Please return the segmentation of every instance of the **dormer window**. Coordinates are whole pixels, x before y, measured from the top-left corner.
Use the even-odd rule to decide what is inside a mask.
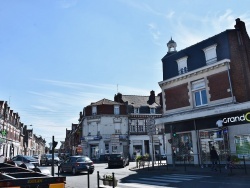
[[[215,44],[213,45],[208,47],[204,49],[203,50],[205,54],[206,62],[207,65],[217,62],[217,58],[216,49],[217,44]]]
[[[188,56],[186,56],[177,60],[178,68],[179,75],[183,74],[188,72],[187,64],[187,60]]]
[[[120,113],[120,106],[118,105],[114,105],[114,113],[115,115],[119,115]]]
[[[96,106],[92,106],[92,115],[96,115],[97,113],[97,107]]]
[[[134,108],[134,112],[135,114],[139,114],[139,108]]]

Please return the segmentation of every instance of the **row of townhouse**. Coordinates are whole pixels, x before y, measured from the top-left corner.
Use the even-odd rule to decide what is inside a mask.
[[[46,141],[40,136],[38,136],[33,133],[33,129],[28,129],[28,126],[20,122],[20,115],[9,108],[7,101],[0,101],[0,156],[6,158],[10,158],[14,156],[19,154],[26,155],[39,155],[45,153],[45,147]]]
[[[156,154],[165,153],[165,145],[163,126],[158,126],[154,132],[154,137],[148,134],[148,129],[147,120],[151,117],[157,118],[161,117],[162,112],[161,103],[161,95],[155,96],[155,92],[151,91],[150,96],[126,95],[119,93],[115,95],[114,100],[103,99],[92,103],[84,108],[80,115],[78,124],[72,124],[72,130],[66,130],[66,137],[60,148],[62,152],[73,154],[81,154],[86,155],[94,159],[98,159],[105,154],[121,152],[127,154],[132,158],[136,155],[143,155],[151,153],[153,147]],[[151,141],[153,137],[153,143]]]
[[[80,153],[94,158],[106,153],[117,152],[128,152],[132,158],[137,153],[143,155],[150,152],[152,147],[157,152],[167,154],[168,163],[188,161],[189,163],[202,165],[209,162],[209,153],[211,146],[215,146],[222,160],[226,160],[227,155],[234,154],[241,158],[250,159],[250,40],[246,30],[245,23],[238,18],[234,29],[229,29],[177,52],[177,43],[172,39],[167,43],[168,53],[162,58],[163,80],[158,83],[162,91],[160,95],[154,96],[153,90],[148,97],[117,94],[113,101],[105,99],[92,103],[84,108],[79,117],[79,122],[72,125],[72,130],[66,130],[66,137],[61,146],[62,151],[74,154]],[[156,131],[152,137],[148,132],[147,119],[151,116],[155,117]]]

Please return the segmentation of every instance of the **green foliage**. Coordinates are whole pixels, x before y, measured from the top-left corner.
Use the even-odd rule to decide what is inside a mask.
[[[239,156],[233,155],[231,157],[231,161],[234,162],[239,162],[240,160],[241,159],[237,157]]]
[[[110,175],[105,174],[104,176],[103,174],[103,179],[106,180],[110,181],[113,180],[113,177],[114,176]],[[115,176],[114,179],[115,180],[116,180]]]

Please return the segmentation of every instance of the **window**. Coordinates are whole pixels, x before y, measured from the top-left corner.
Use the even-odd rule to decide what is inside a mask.
[[[138,120],[138,132],[144,132],[145,131],[144,126],[145,128],[145,120]]]
[[[130,128],[130,132],[137,132],[137,126],[136,128],[137,124],[136,126],[136,120],[131,120]]]
[[[195,106],[202,106],[207,104],[207,95],[206,93],[205,82],[203,78],[202,80],[196,81],[192,83],[192,90],[194,101]]]
[[[134,108],[134,112],[135,114],[139,114],[139,108]]]
[[[92,115],[96,115],[97,113],[97,107],[96,106],[92,106]]]
[[[186,56],[177,60],[178,68],[179,75],[183,74],[188,72],[187,63],[187,58],[189,57]]]
[[[114,105],[114,113],[115,115],[119,115],[120,113],[120,106],[118,105]]]
[[[210,46],[204,49],[203,50],[205,54],[206,62],[207,64],[211,64],[217,62],[217,58],[216,49],[217,44]]]
[[[119,129],[115,129],[115,133],[117,134],[121,133],[121,130]]]
[[[155,114],[155,108],[150,108],[150,114]]]

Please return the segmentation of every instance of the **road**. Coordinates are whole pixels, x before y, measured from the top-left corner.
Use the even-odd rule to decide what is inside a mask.
[[[209,188],[213,187],[228,188],[247,188],[250,184],[250,180],[249,175],[236,175],[230,176],[216,172],[205,173],[195,172],[173,171],[148,171],[146,170],[142,173],[138,173],[134,171],[128,169],[135,166],[135,162],[130,162],[129,166],[124,168],[120,168],[108,169],[106,163],[100,164],[95,164],[95,172],[89,176],[89,188],[97,188],[97,171],[99,171],[101,177],[105,174],[109,174],[111,175],[114,171],[115,176],[118,180],[118,188],[164,188],[177,187],[181,188],[192,187],[198,187]],[[65,173],[64,176],[66,176],[66,188],[88,188],[88,176],[85,172],[75,176]],[[57,167],[55,167],[55,176],[57,176]],[[100,185],[102,185],[102,181],[100,181]],[[107,188],[112,186],[106,186]],[[51,168],[50,166],[46,168]],[[104,185],[100,187],[105,187]]]

